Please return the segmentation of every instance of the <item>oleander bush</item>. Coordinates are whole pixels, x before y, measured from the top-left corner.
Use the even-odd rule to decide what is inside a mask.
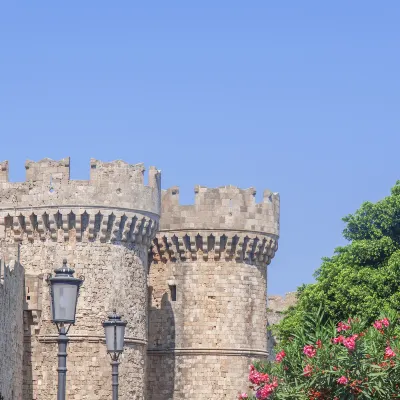
[[[397,313],[392,311],[376,320],[371,324],[359,318],[350,319],[334,324],[321,308],[315,313],[306,313],[302,323],[277,350],[275,362],[256,363],[250,367],[249,378],[249,392],[239,394],[239,399],[279,399],[304,400],[331,399],[336,400],[355,399],[359,400],[370,399],[400,399],[400,374],[398,358],[400,351],[400,327]]]

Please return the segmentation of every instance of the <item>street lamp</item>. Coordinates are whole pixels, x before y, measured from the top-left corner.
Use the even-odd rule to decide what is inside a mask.
[[[112,375],[112,400],[118,400],[118,367],[120,362],[118,360],[120,355],[123,351],[124,344],[125,328],[128,322],[121,320],[121,316],[116,313],[116,309],[114,309],[112,314],[108,315],[108,320],[105,320],[102,324],[105,331],[105,335],[107,351],[111,355]]]
[[[49,275],[47,278],[50,288],[51,302],[51,315],[52,321],[57,327],[59,334],[57,339],[58,345],[58,385],[57,400],[65,400],[66,390],[66,374],[67,370],[66,366],[67,348],[68,339],[67,334],[71,326],[75,324],[75,318],[77,302],[80,287],[83,282],[83,278],[78,278],[72,277],[75,271],[67,265],[67,260],[64,258],[62,267],[54,270],[55,276]]]

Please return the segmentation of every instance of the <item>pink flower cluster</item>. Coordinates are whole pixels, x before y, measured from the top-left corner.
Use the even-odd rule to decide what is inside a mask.
[[[388,319],[387,318],[383,318],[385,319],[375,321],[373,324],[373,325],[377,330],[381,330],[385,327],[389,327],[390,323]]]
[[[268,399],[268,398],[274,391],[278,385],[277,381],[275,378],[270,384],[266,384],[262,387],[257,390],[256,395],[257,399],[263,400]]]
[[[386,359],[391,358],[396,356],[396,353],[392,350],[390,346],[387,346],[385,350],[384,358]]]
[[[248,397],[247,393],[240,393],[238,399],[240,400],[244,400],[248,399]]]
[[[307,345],[303,347],[303,352],[306,356],[311,358],[315,356],[316,354],[316,350],[313,345]]]
[[[309,364],[307,364],[303,369],[303,375],[306,377],[310,377],[312,373],[312,369],[313,370],[311,365]]]
[[[343,345],[350,351],[354,351],[356,346],[356,340],[358,337],[358,335],[356,334],[353,335],[347,338],[343,339]]]
[[[343,343],[343,341],[345,338],[345,337],[341,335],[332,339],[332,342],[335,344]]]
[[[348,381],[348,379],[344,376],[343,376],[338,379],[337,380],[338,383],[343,385],[347,385]]]
[[[266,374],[258,372],[254,366],[255,365],[250,365],[249,381],[252,383],[260,387],[257,389],[256,394],[257,399],[264,400],[268,398],[274,391],[278,385],[276,378],[271,381],[269,375],[265,373]],[[248,394],[244,393],[239,396],[239,399],[247,399],[247,395]],[[283,358],[284,354],[282,357]]]
[[[256,385],[260,385],[260,384],[269,382],[269,376],[270,375],[261,373],[255,369],[254,365],[250,365],[249,381],[252,383]]]
[[[275,360],[275,361],[279,363],[282,362],[283,359],[286,355],[285,351],[283,350],[277,354]]]
[[[351,329],[351,326],[347,324],[346,324],[343,322],[339,322],[337,328],[337,332],[345,331]]]
[[[356,334],[353,335],[347,338],[341,335],[337,337],[332,339],[332,342],[335,344],[342,344],[350,351],[354,351],[356,346],[356,339],[360,336]]]

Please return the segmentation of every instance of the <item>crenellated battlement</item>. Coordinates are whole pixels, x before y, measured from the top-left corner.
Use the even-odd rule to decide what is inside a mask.
[[[0,183],[3,182],[8,182],[8,173],[9,169],[8,165],[8,161],[3,161],[5,162],[0,162]]]
[[[269,234],[279,236],[279,223],[280,203],[279,194],[266,190],[264,192],[262,201],[258,204],[255,198],[256,192],[255,188],[243,189],[233,186],[228,186],[217,188],[210,188],[199,186],[195,186],[195,205],[179,205],[179,188],[175,186],[162,192],[162,210],[161,231],[200,230],[230,230]]]
[[[18,241],[39,239],[43,240],[48,239],[59,241],[70,240],[71,232],[76,240],[91,240],[112,241],[133,241],[145,244],[154,236],[158,227],[161,197],[161,173],[154,167],[149,167],[149,185],[144,185],[144,164],[131,165],[123,161],[104,162],[94,159],[90,160],[90,180],[70,180],[70,158],[55,161],[47,158],[37,162],[27,161],[25,165],[26,171],[26,181],[18,183],[8,182],[8,161],[0,163],[0,233],[0,237],[12,237]]]
[[[70,180],[70,159],[66,158],[59,161],[44,159],[37,162],[27,161],[25,165],[26,171],[26,181],[16,183],[8,181],[8,161],[0,162],[0,209],[61,205],[72,206],[90,205],[115,207],[140,210],[159,215],[160,211],[161,185],[161,173],[154,167],[149,168],[149,185],[144,185],[144,164],[131,165],[120,160],[107,163],[92,159],[90,163],[91,172],[89,181],[81,180]]]
[[[42,182],[49,183],[50,181],[59,182],[68,182],[70,179],[70,157],[63,159],[59,161],[55,161],[51,159],[47,158],[41,160],[37,162],[27,160],[25,164],[26,174],[26,181],[35,182]]]

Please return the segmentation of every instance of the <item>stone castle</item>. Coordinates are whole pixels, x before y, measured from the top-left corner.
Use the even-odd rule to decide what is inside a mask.
[[[214,189],[195,186],[195,205],[180,205],[178,186],[161,191],[161,173],[154,167],[150,167],[146,186],[143,164],[130,165],[122,161],[104,162],[91,159],[89,181],[70,180],[70,162],[68,158],[59,161],[45,160],[26,163],[26,181],[21,183],[8,182],[8,162],[0,163],[0,256],[1,260],[0,309],[0,394],[7,400],[48,400],[57,398],[57,331],[50,319],[50,295],[46,277],[66,258],[78,275],[85,278],[78,301],[76,325],[70,329],[67,364],[67,399],[72,400],[107,400],[111,398],[111,372],[101,322],[114,307],[128,322],[125,345],[120,367],[120,399],[125,400],[205,400],[236,399],[238,391],[248,389],[247,375],[251,360],[267,358],[267,267],[277,251],[279,231],[279,195],[266,190],[260,204],[255,201],[255,190],[227,186]]]

